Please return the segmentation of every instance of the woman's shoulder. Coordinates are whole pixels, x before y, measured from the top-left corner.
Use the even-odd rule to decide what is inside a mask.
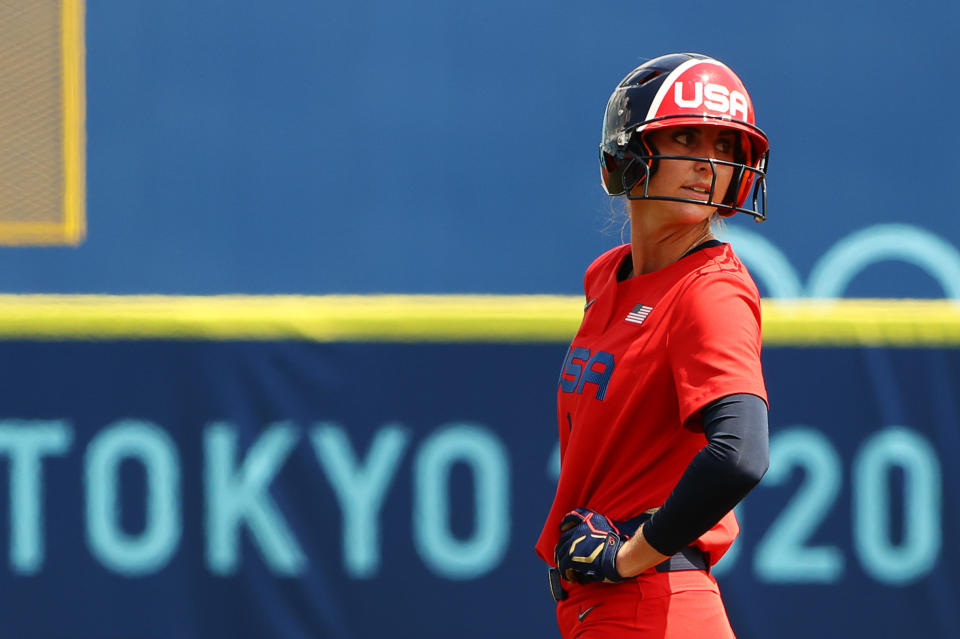
[[[693,280],[702,280],[700,284],[708,284],[712,281],[724,281],[751,289],[756,290],[755,282],[744,264],[728,242],[704,251],[703,264],[692,271]]]
[[[701,264],[690,270],[679,284],[678,295],[688,309],[702,307],[716,311],[730,303],[738,304],[746,302],[748,306],[759,309],[760,301],[759,290],[748,270],[729,244],[724,244],[701,252]]]
[[[599,256],[588,266],[584,276],[584,289],[589,290],[596,283],[606,281],[611,273],[616,271],[621,264],[626,254],[630,252],[630,244],[622,244],[610,249]]]

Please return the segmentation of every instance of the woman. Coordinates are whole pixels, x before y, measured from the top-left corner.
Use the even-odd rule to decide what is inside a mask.
[[[564,637],[734,637],[709,566],[718,562],[739,531],[732,509],[758,482],[768,466],[766,393],[760,363],[760,303],[755,283],[729,246],[713,238],[711,223],[739,212],[765,218],[765,171],[769,146],[765,134],[756,126],[751,100],[739,77],[723,63],[699,54],[673,54],[651,60],[631,72],[611,95],[604,119],[600,158],[604,188],[611,195],[626,195],[630,218],[630,244],[615,248],[596,259],[585,274],[586,303],[583,322],[568,352],[559,380],[558,407],[562,465],[556,496],[537,545],[538,554],[549,563],[559,626]]]

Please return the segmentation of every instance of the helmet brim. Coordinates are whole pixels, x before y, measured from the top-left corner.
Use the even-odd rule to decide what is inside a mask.
[[[707,115],[685,115],[668,115],[645,121],[635,129],[636,133],[644,133],[649,131],[684,126],[709,126],[734,130],[745,134],[750,143],[750,156],[747,164],[755,167],[760,160],[769,150],[769,142],[767,136],[760,128],[745,121],[732,119],[728,117]]]

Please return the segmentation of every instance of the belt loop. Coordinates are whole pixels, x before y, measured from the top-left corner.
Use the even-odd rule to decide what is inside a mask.
[[[566,599],[568,595],[567,591],[562,587],[560,573],[557,567],[548,567],[548,581],[551,594],[556,602]]]

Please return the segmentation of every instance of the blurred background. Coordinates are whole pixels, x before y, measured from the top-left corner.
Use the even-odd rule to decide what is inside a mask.
[[[583,271],[595,256],[622,241],[622,207],[601,190],[596,156],[602,115],[610,91],[631,68],[666,52],[701,51],[727,63],[742,76],[771,144],[767,222],[729,221],[725,233],[754,275],[770,310],[764,363],[771,400],[772,466],[763,483],[739,508],[744,533],[717,571],[734,628],[741,637],[960,636],[958,551],[944,542],[960,534],[960,471],[949,464],[949,450],[960,450],[960,227],[956,223],[957,3],[0,1],[0,605],[9,637],[400,637],[554,636],[545,567],[532,552],[556,484],[555,375],[580,317]],[[501,333],[484,313],[563,295],[562,331]],[[469,328],[445,337],[411,336],[396,313],[432,316],[450,295],[497,295],[470,299],[459,315]],[[327,330],[344,305],[317,295],[371,296],[357,322],[379,322],[377,330]],[[794,299],[794,308],[814,308],[815,300],[876,298],[883,302],[834,305],[802,322],[776,302]],[[535,323],[556,321],[552,307],[523,312]],[[440,294],[380,307],[385,295]],[[841,331],[830,308],[854,308]],[[237,308],[221,296],[252,296]]]

